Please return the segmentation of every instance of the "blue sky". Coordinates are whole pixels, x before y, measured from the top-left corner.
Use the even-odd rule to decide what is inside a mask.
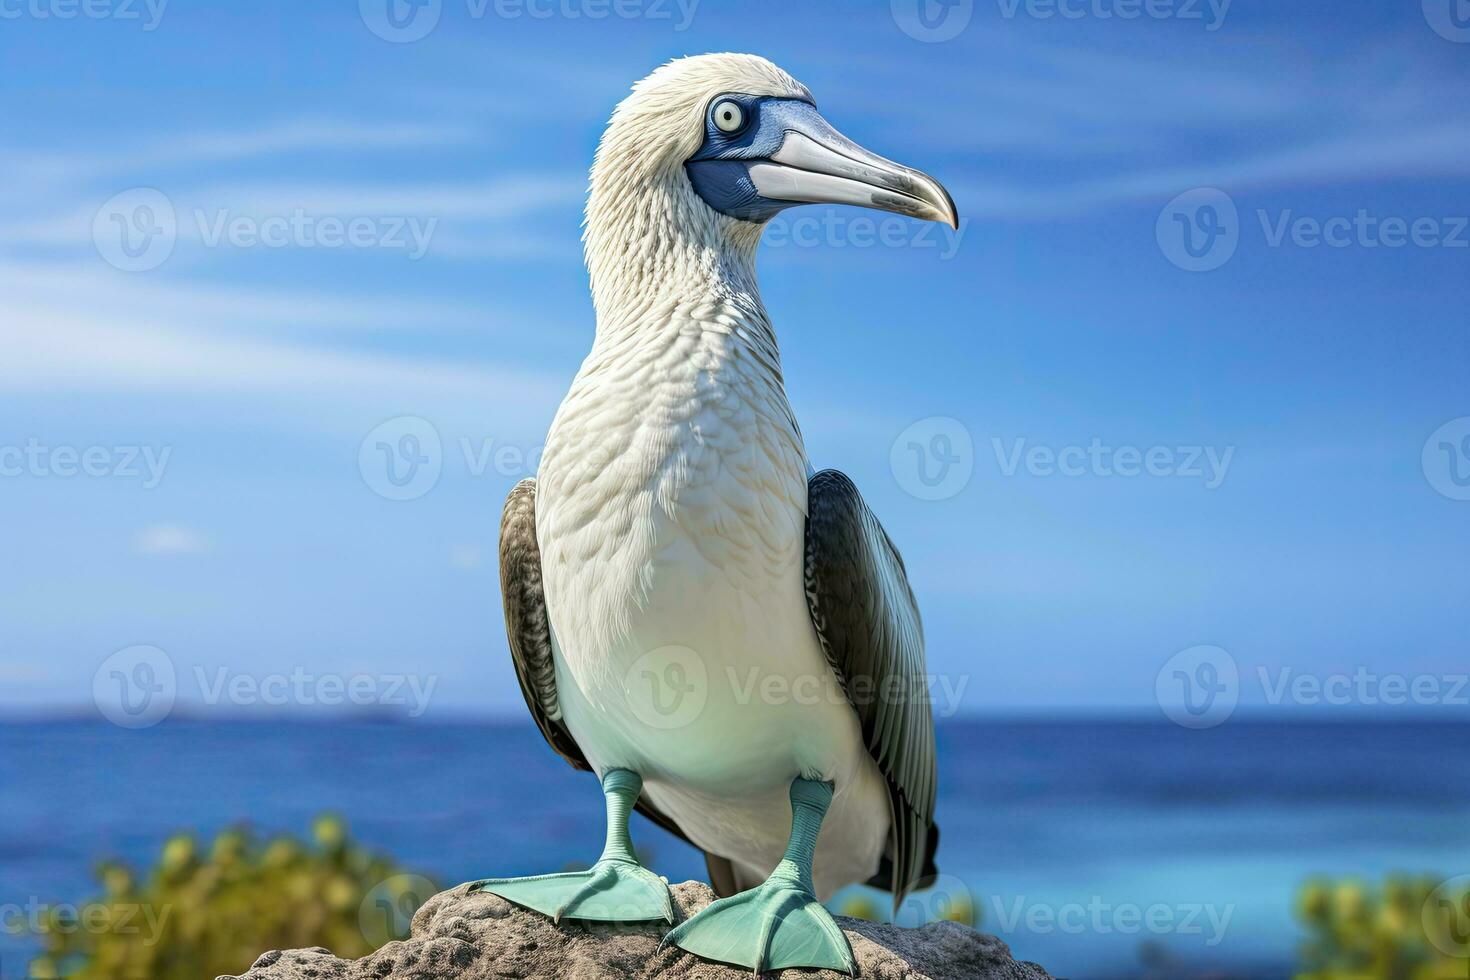
[[[0,469],[0,513],[11,558],[0,569],[0,709],[88,705],[95,671],[115,651],[145,643],[168,652],[185,702],[199,699],[199,674],[434,677],[433,715],[521,711],[501,632],[494,549],[501,499],[526,468],[592,335],[578,236],[586,170],[603,123],[630,83],[670,57],[719,49],[764,53],[808,84],[830,121],[863,144],[941,178],[966,219],[960,234],[842,208],[789,211],[760,257],[764,295],[781,338],[789,388],[814,461],[852,474],[903,549],[926,617],[931,670],[964,681],[963,712],[1135,710],[1157,716],[1155,678],[1177,651],[1215,644],[1238,665],[1241,704],[1273,708],[1262,674],[1433,676],[1448,700],[1464,667],[1470,503],[1455,496],[1470,403],[1469,48],[1435,3],[1162,3],[1128,20],[1129,0],[1071,0],[1060,17],[1043,1],[983,0],[930,10],[949,40],[926,40],[908,0],[859,3],[603,0],[442,0],[426,37],[399,43],[373,33],[374,2],[95,2],[96,17],[67,17],[67,0],[0,2],[0,170]],[[423,418],[441,440],[438,482],[415,500],[385,500],[362,443],[382,422]],[[902,465],[916,421],[919,435],[948,434],[970,479],[934,500]],[[113,221],[159,216],[159,193],[177,240],[155,267],[128,272]],[[1045,464],[1047,451],[1075,461],[1091,445],[1156,453],[1160,475],[1123,476],[1091,461],[1069,476]],[[1198,272],[1170,230],[1206,235],[1212,214],[1228,223]],[[250,236],[295,218],[309,229],[268,245]],[[1419,229],[1421,242],[1391,247],[1388,218]],[[1337,244],[1314,243],[1311,223],[1336,219]],[[363,231],[361,244],[334,245],[333,222]],[[69,475],[89,448],[102,475]]]

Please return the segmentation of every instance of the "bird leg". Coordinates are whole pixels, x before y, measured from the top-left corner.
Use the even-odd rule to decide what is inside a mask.
[[[564,919],[609,922],[673,921],[673,907],[667,881],[639,865],[628,830],[629,815],[641,792],[642,780],[638,774],[626,769],[613,769],[605,774],[602,784],[606,802],[607,818],[606,843],[601,857],[588,871],[556,873],[522,878],[488,879],[472,883],[469,892],[486,891],[560,921]]]
[[[755,888],[714,902],[669,932],[663,940],[704,958],[751,968],[757,973],[788,968],[827,968],[854,974],[855,964],[848,939],[816,897],[812,880],[813,853],[821,825],[833,797],[832,784],[798,778],[789,789],[793,813],[792,834],[784,856],[765,883]]]

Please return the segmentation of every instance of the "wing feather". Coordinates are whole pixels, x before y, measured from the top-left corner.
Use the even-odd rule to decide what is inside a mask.
[[[891,889],[897,905],[912,888],[923,886],[937,874],[933,861],[938,835],[934,817],[937,771],[933,720],[925,666],[923,633],[919,612],[898,551],[849,478],[836,470],[823,470],[809,479],[805,583],[812,619],[829,662],[839,676],[858,715],[866,745],[888,784],[892,814],[889,846],[884,868],[872,883]]]

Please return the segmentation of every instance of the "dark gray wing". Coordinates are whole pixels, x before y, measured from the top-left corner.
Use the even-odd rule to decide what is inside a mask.
[[[591,772],[591,767],[562,721],[557,692],[549,622],[544,598],[540,555],[535,523],[535,479],[528,478],[519,482],[509,494],[502,515],[499,546],[501,583],[505,622],[511,655],[523,697],[537,725],[549,745],[573,767]]]
[[[550,747],[577,770],[592,771],[591,765],[564,724],[558,699],[550,627],[543,590],[541,558],[536,533],[535,505],[536,481],[530,477],[519,482],[509,494],[502,514],[499,549],[501,586],[507,635],[518,682],[530,713]],[[655,823],[682,839],[689,840],[673,821],[641,797],[636,808]]]
[[[900,554],[849,478],[835,470],[822,470],[809,479],[805,553],[805,586],[813,623],[828,660],[843,683],[859,719],[867,747],[888,783],[892,814],[889,846],[883,868],[871,883],[893,891],[896,906],[911,889],[925,885],[937,874],[933,861],[939,833],[934,818],[937,772],[934,728],[925,668],[923,633],[918,609]]]

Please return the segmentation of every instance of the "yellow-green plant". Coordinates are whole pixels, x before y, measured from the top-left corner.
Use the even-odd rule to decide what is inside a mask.
[[[241,828],[219,834],[204,852],[195,836],[181,834],[165,842],[157,865],[141,881],[122,863],[106,863],[97,871],[102,893],[81,907],[57,906],[39,912],[31,928],[43,943],[43,953],[30,968],[35,978],[65,977],[80,980],[191,980],[243,973],[266,950],[322,946],[346,958],[364,956],[390,939],[403,938],[413,909],[436,891],[428,879],[404,874],[392,861],[353,843],[342,820],[326,815],[315,822],[310,842],[284,838],[261,842]]]
[[[1354,879],[1335,881],[1320,878],[1304,884],[1297,897],[1297,914],[1309,934],[1301,949],[1301,965],[1295,980],[1470,980],[1470,879],[1443,881],[1428,877],[1392,876],[1378,888]]]
[[[934,895],[922,895],[911,898],[911,902],[918,903],[923,921],[936,921],[949,920],[974,928],[979,924],[980,916],[968,894],[957,894],[938,893]],[[871,893],[863,891],[853,891],[832,908],[836,913],[848,917],[878,922],[886,921],[887,917]]]

